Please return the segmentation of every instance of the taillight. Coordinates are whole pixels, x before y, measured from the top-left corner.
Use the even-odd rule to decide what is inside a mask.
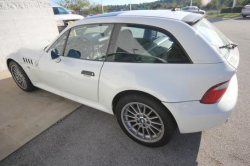
[[[246,10],[248,8],[244,7],[243,6],[243,10]]]
[[[226,91],[228,87],[229,83],[229,81],[225,81],[227,82],[223,82],[212,87],[205,93],[201,100],[201,103],[208,104],[212,104],[217,102],[220,101],[220,100]]]

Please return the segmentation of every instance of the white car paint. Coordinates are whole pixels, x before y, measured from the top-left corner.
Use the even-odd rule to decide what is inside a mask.
[[[187,7],[182,7],[181,10],[183,11],[196,13],[200,14],[204,14],[205,16],[206,12],[205,11],[200,9],[196,6],[185,6]]]
[[[79,20],[85,18],[83,16],[75,14],[62,14],[60,15],[54,15],[56,20]]]
[[[220,101],[220,102],[213,104],[201,104],[200,101],[181,102],[173,103],[163,102],[164,105],[171,110],[171,112],[175,118],[178,123],[179,130],[183,133],[197,132],[212,128],[213,127],[219,126],[222,122],[226,122],[229,117],[231,114],[237,102],[238,92],[238,84],[236,75],[234,75],[230,82],[230,86],[228,88],[226,92]]]
[[[68,14],[54,14],[55,19],[58,27],[59,32],[60,32],[68,25],[68,21],[75,21],[83,19],[84,17],[80,15],[74,14],[73,14],[69,12]],[[66,11],[68,12],[68,10],[60,6],[51,6],[54,8],[62,8]]]
[[[19,63],[28,75],[34,85],[38,87],[67,98],[92,107],[108,113],[113,114],[112,102],[115,96],[120,93],[125,91],[132,90],[141,91],[151,95],[158,99],[167,107],[174,117],[177,123],[181,133],[187,133],[201,131],[219,125],[227,120],[236,104],[238,91],[236,73],[239,61],[239,54],[237,48],[230,52],[230,56],[226,59],[221,56],[216,48],[212,46],[208,41],[189,25],[179,20],[191,13],[178,11],[153,11],[149,12],[141,11],[123,12],[117,16],[103,17],[95,17],[75,22],[71,24],[44,50],[42,49],[47,45],[41,42],[40,47],[36,43],[33,46],[22,48],[7,57],[7,61],[12,59]],[[93,23],[131,23],[136,24],[151,25],[165,29],[170,32],[178,40],[190,57],[192,64],[152,64],[122,63],[95,61],[92,61],[61,57],[61,61],[58,63],[51,59],[49,50],[51,45],[65,32],[69,29],[76,26]],[[213,104],[204,104],[200,103],[201,98],[209,88],[216,84],[230,80],[230,86],[220,102]],[[38,66],[24,63],[23,57],[30,58],[37,62]],[[96,77],[84,76],[81,74],[81,70],[93,71]],[[234,56],[234,63],[227,62]]]

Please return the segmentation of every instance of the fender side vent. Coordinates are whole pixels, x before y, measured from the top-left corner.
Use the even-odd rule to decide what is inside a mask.
[[[29,58],[27,58],[23,57],[23,59],[24,63],[34,66],[35,66],[35,62],[34,64],[35,61]]]

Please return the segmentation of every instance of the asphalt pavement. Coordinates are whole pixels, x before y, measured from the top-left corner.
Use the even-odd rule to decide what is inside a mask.
[[[250,165],[250,105],[250,69],[250,18],[237,18],[227,19],[215,18],[209,20],[234,42],[238,44],[241,56],[238,70],[239,92],[239,96],[237,105],[228,123],[222,125],[218,127],[203,132],[190,134],[180,134],[177,129],[172,141],[168,145],[158,148],[151,148],[145,147],[134,142],[125,135],[120,128],[116,120],[116,117],[99,111],[86,106],[82,106],[63,119],[45,131],[0,162],[0,166],[21,165],[58,165],[62,166],[67,165],[81,165],[92,166],[99,165],[106,166],[128,165],[132,166],[151,165],[163,166],[190,165],[238,165]]]

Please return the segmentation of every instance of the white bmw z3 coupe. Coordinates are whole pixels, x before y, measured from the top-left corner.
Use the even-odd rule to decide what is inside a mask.
[[[28,92],[33,91],[37,87],[75,101],[108,113],[116,115],[119,124],[124,132],[133,140],[143,145],[153,147],[163,146],[169,142],[176,128],[182,133],[189,133],[202,131],[219,125],[227,121],[237,102],[238,88],[236,73],[239,62],[239,53],[236,45],[205,19],[203,15],[193,13],[178,11],[156,10],[158,11],[132,11],[111,13],[94,16],[72,23],[52,42],[46,47],[46,43],[40,42],[21,48],[7,57],[6,62],[14,80],[21,89]]]

